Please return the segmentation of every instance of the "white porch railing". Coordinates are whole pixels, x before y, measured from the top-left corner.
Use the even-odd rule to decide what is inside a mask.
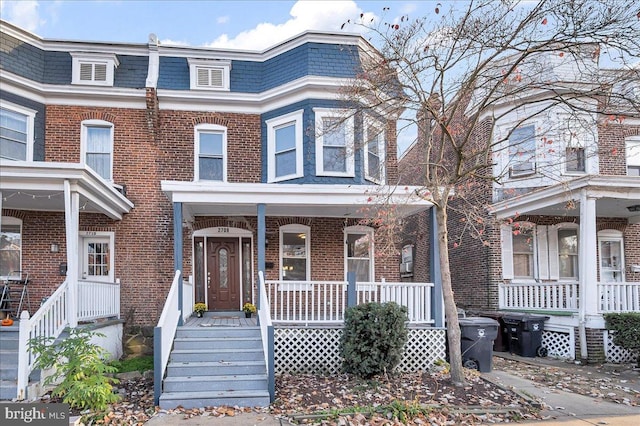
[[[182,309],[183,317],[185,320],[192,315],[193,311],[194,303],[194,296],[193,283],[188,280],[183,280],[183,298]]]
[[[182,283],[180,270],[176,270],[174,278],[157,325],[154,329],[154,392],[155,404],[158,405],[160,396],[162,389],[162,382],[170,354],[180,317],[179,292],[178,286]]]
[[[347,293],[348,281],[279,281],[271,280],[265,282],[267,295],[270,302],[271,316],[274,323],[340,323],[344,321],[344,315],[347,305]],[[370,283],[357,283],[356,304],[371,302],[395,302],[408,308],[410,322],[419,323],[432,323],[431,306],[431,293],[432,283],[400,283],[372,282]]]
[[[259,279],[258,288],[259,300],[258,317],[263,347],[264,354],[268,377],[268,384],[271,401],[275,400],[275,380],[274,357],[274,331],[270,311],[269,298],[268,300],[263,272],[259,270],[258,275]]]
[[[19,338],[17,386],[17,400],[25,399],[29,375],[33,371],[36,358],[31,352],[29,346],[29,340],[34,338],[41,339],[56,339],[68,325],[68,315],[69,311],[68,300],[68,282],[64,281],[53,294],[42,305],[34,315],[30,317],[28,311],[23,311],[20,316],[19,333]]]
[[[499,305],[500,309],[533,309],[566,311],[577,311],[579,307],[579,286],[577,282],[559,283],[518,283],[500,284],[499,289]]]
[[[610,283],[598,283],[599,312],[603,313],[612,312],[640,312],[640,282],[612,282]]]
[[[104,318],[113,317],[120,318],[120,283],[80,280],[78,284],[77,311],[77,317],[78,321],[88,321],[100,318]]]

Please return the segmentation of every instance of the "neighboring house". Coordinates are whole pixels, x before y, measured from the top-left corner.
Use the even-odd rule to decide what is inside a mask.
[[[605,329],[603,314],[609,312],[640,312],[640,122],[615,105],[608,105],[606,114],[587,113],[591,108],[573,109],[544,100],[545,93],[537,92],[537,102],[526,104],[513,97],[496,102],[483,118],[484,142],[493,137],[494,183],[477,182],[477,205],[487,207],[485,235],[478,239],[462,233],[465,217],[451,210],[449,220],[452,283],[458,307],[471,312],[497,316],[486,311],[529,312],[548,316],[542,343],[552,355],[572,359],[625,361],[629,354],[611,342]],[[419,183],[408,179],[406,172],[419,163],[424,152],[419,141],[400,156],[399,167],[406,182]],[[559,60],[559,55],[551,53],[547,59],[550,74],[563,75],[567,82],[578,76],[572,73],[576,68]],[[426,234],[417,234],[409,227],[405,243],[418,247],[417,259],[425,259],[427,255]],[[625,81],[620,72],[620,84],[612,90],[622,89],[637,99],[640,93],[637,81]],[[426,279],[424,269],[416,269],[416,280]],[[422,215],[408,222],[413,224],[427,220]],[[595,73],[616,73],[595,68]],[[493,123],[489,118],[493,115],[502,117]]]
[[[268,314],[275,323],[340,326],[344,312],[348,274],[353,272],[358,283],[358,300],[394,300],[407,304],[406,295],[417,288],[410,311],[412,323],[443,325],[438,313],[431,314],[432,285],[404,285],[403,296],[379,293],[382,280],[387,289],[400,280],[399,256],[375,250],[386,243],[367,219],[375,195],[397,181],[395,119],[380,114],[354,114],[339,97],[340,88],[358,74],[360,56],[378,54],[361,37],[347,34],[305,33],[260,53],[160,45],[153,33],[146,44],[46,40],[2,21],[0,40],[0,96],[2,136],[0,150],[1,236],[13,242],[1,247],[0,281],[16,269],[29,274],[31,336],[44,333],[39,325],[57,314],[60,319],[47,334],[57,335],[65,326],[111,317],[125,321],[125,338],[132,348],[148,345],[153,326],[166,331],[169,317],[174,331],[156,346],[170,349],[176,325],[187,321],[195,302],[206,302],[210,311],[240,311],[245,302],[259,303],[259,271],[265,273],[269,310],[260,313],[260,322]],[[401,215],[415,214],[431,205],[414,195],[414,188],[397,188],[389,200]],[[283,359],[307,357],[310,350],[293,345]],[[168,352],[155,364],[161,385]],[[424,360],[429,363],[442,356],[443,345]],[[18,395],[24,384],[19,372]]]

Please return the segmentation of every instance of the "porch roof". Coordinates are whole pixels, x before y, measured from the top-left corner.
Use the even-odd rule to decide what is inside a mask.
[[[632,176],[614,176],[589,175],[543,188],[493,204],[489,211],[501,219],[523,214],[578,217],[580,210],[580,195],[585,190],[587,197],[596,198],[596,216],[601,217],[612,217],[627,218],[630,223],[640,223],[640,211],[633,211],[628,208],[632,206],[637,206],[635,210],[640,209],[640,178]]]
[[[1,206],[5,209],[65,212],[64,182],[69,180],[71,191],[79,193],[79,206],[83,212],[100,213],[104,214],[112,219],[119,220],[134,207],[133,203],[106,181],[85,165],[78,163],[35,162],[0,160],[0,180]]]
[[[256,216],[257,204],[264,204],[267,216],[338,217],[351,217],[360,218],[373,216],[372,209],[383,209],[391,205],[401,217],[431,208],[432,203],[417,195],[419,187],[407,186],[343,185],[319,184],[286,184],[161,181],[161,187],[172,202],[181,202],[187,216]]]

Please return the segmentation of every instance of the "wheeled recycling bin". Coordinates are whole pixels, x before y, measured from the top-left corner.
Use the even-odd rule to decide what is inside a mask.
[[[546,357],[548,353],[548,349],[542,346],[542,336],[544,329],[544,322],[550,318],[546,316],[520,313],[510,313],[503,315],[503,321],[507,330],[509,345],[509,351],[518,355],[526,357]]]
[[[492,362],[493,342],[496,338],[498,333],[499,323],[491,318],[477,317],[458,318],[461,331],[461,346],[462,358],[464,367],[478,370],[481,372],[490,372],[492,368]]]

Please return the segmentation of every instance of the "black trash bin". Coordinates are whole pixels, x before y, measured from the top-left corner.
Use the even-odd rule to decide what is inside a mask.
[[[481,311],[477,314],[480,316],[490,318],[498,321],[499,327],[496,339],[494,340],[493,350],[497,352],[509,352],[509,341],[506,327],[503,318],[506,312],[498,311]]]
[[[509,313],[502,316],[507,332],[510,352],[526,357],[546,357],[548,353],[547,347],[542,346],[542,336],[544,329],[544,322],[550,317],[546,316],[521,313]]]
[[[481,372],[490,372],[492,368],[492,361],[493,341],[497,338],[499,323],[491,318],[475,317],[468,317],[458,319],[461,330],[461,348],[463,364],[465,367],[479,370]]]

